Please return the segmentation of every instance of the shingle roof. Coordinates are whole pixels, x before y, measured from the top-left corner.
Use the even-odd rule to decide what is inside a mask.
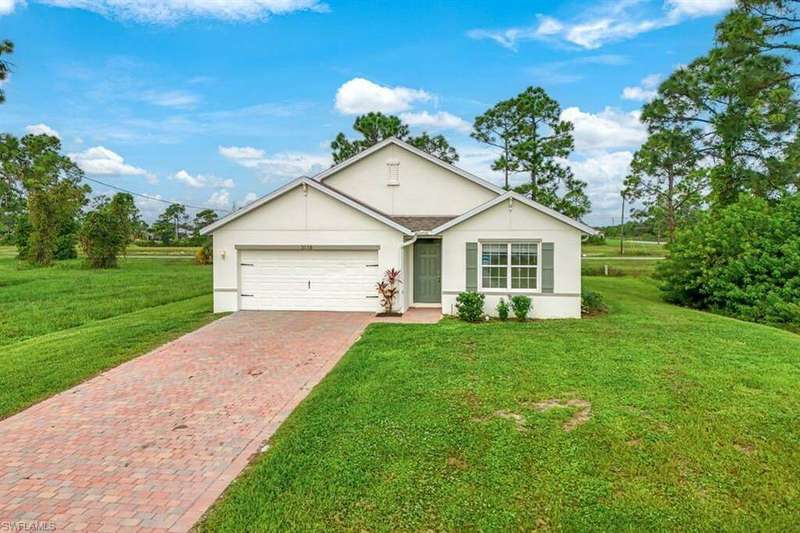
[[[413,231],[428,231],[440,226],[457,217],[451,216],[389,216],[390,219],[399,224]]]

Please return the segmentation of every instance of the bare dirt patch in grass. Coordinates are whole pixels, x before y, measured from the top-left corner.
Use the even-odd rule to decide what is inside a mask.
[[[525,419],[522,415],[502,410],[494,412],[494,416],[502,418],[513,421],[517,430],[521,432],[527,431],[527,428],[525,426]]]
[[[563,427],[564,431],[572,431],[579,425],[583,424],[591,418],[592,413],[591,408],[591,404],[587,401],[579,399],[573,399],[567,400],[554,398],[546,400],[533,404],[533,407],[540,412],[544,412],[556,408],[577,408],[572,417],[564,423]]]
[[[742,443],[735,443],[734,448],[738,451],[746,455],[750,455],[755,452],[755,447],[751,445]]]
[[[454,455],[450,455],[447,459],[447,466],[459,470],[464,470],[469,466],[465,459],[459,456]]]

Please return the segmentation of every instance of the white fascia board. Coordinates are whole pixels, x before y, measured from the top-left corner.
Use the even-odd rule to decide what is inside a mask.
[[[504,190],[490,182],[456,166],[445,162],[405,142],[394,137],[390,137],[382,141],[346,160],[314,176],[313,179],[321,181],[364,158],[376,152],[389,144],[393,144],[425,159],[462,177],[494,192],[498,194],[503,194]]]
[[[596,235],[600,233],[593,228],[558,212],[541,204],[512,191],[508,191],[503,194],[461,215],[434,229],[429,232],[433,235],[438,234],[487,210],[499,204],[508,199],[516,200],[525,204],[532,208],[556,219],[580,231],[589,235]]]
[[[300,177],[251,203],[247,206],[201,229],[199,234],[204,235],[211,233],[230,222],[267,203],[277,198],[301,185],[306,185],[331,197],[399,231],[405,235],[414,235],[412,231],[384,216],[352,200],[308,177]]]

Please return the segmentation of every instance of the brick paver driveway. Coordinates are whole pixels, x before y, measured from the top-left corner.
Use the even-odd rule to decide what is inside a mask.
[[[185,531],[193,525],[291,411],[338,360],[372,318],[369,314],[310,312],[241,312],[220,320],[0,422],[0,528],[10,529],[8,521],[59,529],[117,530],[166,529]]]

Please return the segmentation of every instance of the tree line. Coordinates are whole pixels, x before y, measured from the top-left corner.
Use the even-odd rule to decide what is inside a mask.
[[[797,92],[800,15],[800,0],[740,0],[735,8],[717,25],[713,45],[707,53],[675,71],[659,86],[656,97],[644,106],[641,116],[650,137],[635,154],[623,194],[642,203],[635,216],[667,230],[669,255],[656,269],[666,300],[683,305],[713,310],[741,318],[778,325],[800,331],[800,171],[800,100]]]
[[[217,219],[217,213],[211,209],[200,210],[190,219],[185,205],[175,203],[168,206],[150,226],[143,220],[131,194],[125,193],[90,198],[91,188],[83,182],[84,172],[70,159],[62,153],[59,138],[46,135],[25,135],[21,139],[9,134],[0,134],[0,242],[16,245],[19,258],[37,265],[50,265],[53,261],[76,258],[79,245],[84,250],[90,266],[103,268],[114,267],[119,256],[134,239],[143,244],[191,245],[209,247],[209,239],[199,235],[199,230]],[[208,249],[204,258],[211,257]]]
[[[190,218],[186,206],[176,203],[168,205],[152,225],[143,220],[131,194],[122,192],[109,197],[104,195],[90,197],[91,189],[83,180],[84,174],[74,162],[62,153],[59,138],[46,135],[26,135],[20,138],[7,134],[0,134],[0,242],[16,245],[20,258],[37,265],[48,265],[57,260],[76,258],[79,245],[83,249],[91,266],[111,267],[116,265],[116,258],[131,243],[194,246],[207,246],[209,239],[198,234],[200,229],[218,219],[216,211],[209,209],[199,210]]]
[[[644,106],[641,117],[650,136],[633,157],[630,175],[626,178],[624,194],[644,205],[634,215],[665,228],[670,241],[674,241],[678,228],[690,226],[702,210],[719,209],[737,202],[742,193],[773,201],[797,192],[800,163],[800,108],[794,83],[798,75],[795,57],[800,50],[796,37],[800,19],[797,0],[743,0],[717,25],[714,44],[709,52],[675,71],[659,86],[656,97]]]

